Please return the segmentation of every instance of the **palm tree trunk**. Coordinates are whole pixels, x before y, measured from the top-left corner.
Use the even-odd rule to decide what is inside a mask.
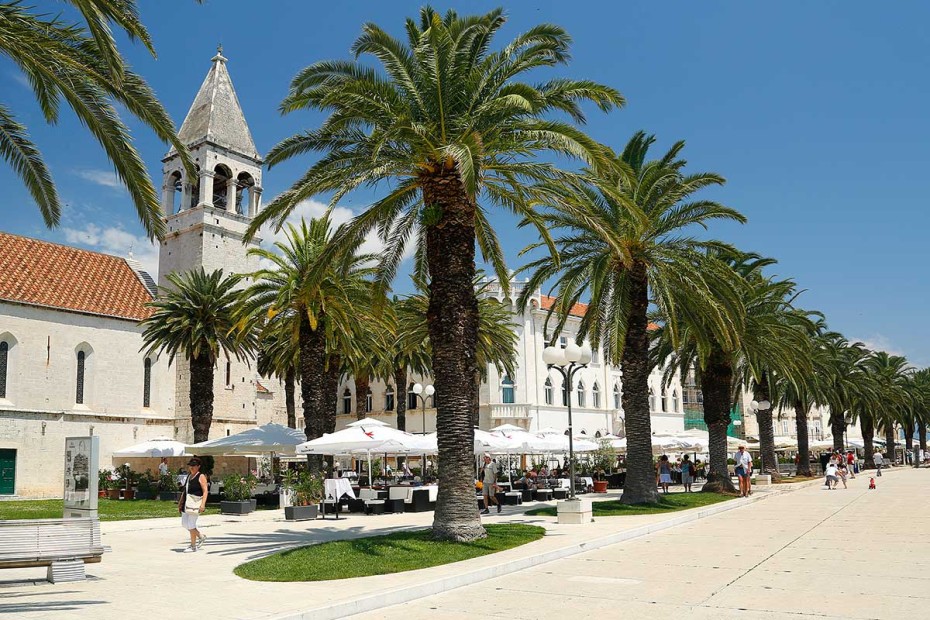
[[[768,382],[767,372],[763,372],[760,382],[754,382],[754,399],[759,402],[766,401],[770,403],[768,408],[758,410],[756,415],[759,428],[760,451],[762,463],[761,470],[771,475],[775,478],[779,477],[774,441],[773,410]]]
[[[407,370],[405,366],[400,365],[394,369],[395,394],[396,418],[397,429],[402,431],[406,431],[407,388]]]
[[[213,389],[214,373],[214,363],[207,355],[190,359],[190,387],[189,391],[191,419],[194,435],[194,443],[199,443],[208,440],[213,414],[214,393]]]
[[[864,450],[866,454],[865,468],[874,468],[874,460],[873,456],[874,452],[873,440],[874,434],[874,419],[869,415],[860,415],[860,428],[863,438],[864,446]]]
[[[837,413],[831,412],[830,421],[833,438],[833,445],[834,451],[842,451],[844,448],[844,437],[846,426],[845,412]]]
[[[296,371],[293,365],[289,365],[286,371],[284,380],[285,402],[287,417],[287,424],[289,428],[297,429],[296,420],[295,387],[295,375]]]
[[[798,450],[798,461],[796,475],[801,476],[811,476],[810,463],[808,420],[809,407],[805,403],[797,402],[794,407],[796,416],[796,423]]]
[[[475,274],[475,222],[476,206],[463,187],[456,171],[447,171],[443,168],[441,173],[426,179],[423,186],[424,206],[436,212],[426,230],[427,261],[430,277],[427,322],[432,351],[432,363],[436,392],[441,396],[437,402],[438,479],[439,491],[432,529],[434,538],[465,542],[488,536],[478,516],[473,484],[473,429],[471,425],[471,408],[475,400],[473,376],[477,369],[478,305],[473,283]]]
[[[645,265],[638,261],[633,266],[630,274],[630,311],[621,362],[624,387],[622,395],[626,421],[627,445],[628,449],[626,461],[627,469],[621,503],[628,504],[657,503],[658,497],[652,451],[651,434],[651,421],[648,398],[649,350],[648,323],[648,278]]]
[[[926,426],[920,421],[918,421],[917,429],[919,445],[919,449],[926,452],[927,448],[927,439]]]
[[[356,411],[357,419],[364,419],[367,415],[367,399],[370,382],[368,375],[362,374],[355,377],[354,381],[355,389]]]
[[[886,422],[884,425],[885,431],[886,449],[886,453],[891,460],[892,464],[896,462],[896,450],[895,439],[894,424]]]
[[[725,353],[718,347],[714,347],[709,357],[706,367],[701,374],[700,379],[703,397],[704,419],[708,429],[709,439],[709,469],[703,490],[710,492],[737,492],[730,478],[728,467],[727,431],[730,421],[730,415],[733,374],[733,369]]]
[[[905,448],[907,453],[911,455],[914,462],[915,466],[919,466],[919,463],[917,463],[917,459],[913,457],[913,440],[914,432],[913,423],[910,422],[904,425],[905,443]]]
[[[330,433],[335,432],[337,412],[338,408],[338,393],[339,381],[341,374],[341,357],[337,355],[330,355],[328,359],[325,374],[325,411],[323,427],[323,433]]]
[[[308,441],[322,436],[325,405],[325,384],[323,371],[325,362],[325,334],[320,323],[317,330],[312,329],[305,311],[300,313],[299,336],[301,387],[302,405],[305,424],[305,431]],[[308,465],[312,473],[321,473],[323,460],[319,455],[308,455]]]

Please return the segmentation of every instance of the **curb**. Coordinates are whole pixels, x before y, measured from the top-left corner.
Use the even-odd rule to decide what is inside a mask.
[[[821,480],[798,484],[795,488],[776,489],[738,501],[734,499],[705,508],[682,511],[680,515],[667,520],[623,531],[592,540],[573,544],[541,554],[513,559],[499,564],[385,591],[381,591],[350,601],[346,601],[315,608],[273,616],[273,620],[331,620],[373,611],[488,580],[584,552],[627,541],[742,507],[772,497],[822,483]]]

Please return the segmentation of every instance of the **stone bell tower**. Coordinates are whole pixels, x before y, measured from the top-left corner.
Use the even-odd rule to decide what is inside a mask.
[[[179,138],[188,146],[197,168],[197,176],[191,179],[184,169],[176,151],[172,148],[162,161],[164,178],[162,202],[168,230],[160,248],[159,267],[159,284],[164,285],[167,273],[202,268],[209,272],[221,268],[226,272],[246,273],[254,270],[254,261],[247,257],[247,250],[258,245],[257,239],[246,246],[242,242],[248,224],[261,208],[262,176],[262,160],[257,151],[226,67],[227,60],[219,50],[212,60],[212,65],[179,131]]]
[[[177,135],[191,152],[198,173],[192,179],[183,167],[177,152],[172,148],[162,160],[164,179],[162,202],[167,231],[159,249],[159,285],[168,286],[167,274],[204,268],[208,273],[221,268],[226,273],[252,273],[258,268],[257,260],[248,256],[248,250],[259,245],[259,238],[243,244],[244,235],[251,220],[261,209],[262,161],[253,141],[226,66],[227,60],[219,49]],[[257,390],[261,387],[253,360],[227,359],[221,356],[216,363],[214,378],[214,408],[210,439],[241,431],[254,425],[257,418]],[[189,364],[180,355],[171,368],[175,385],[175,437],[183,441],[192,441],[189,392],[190,381]]]

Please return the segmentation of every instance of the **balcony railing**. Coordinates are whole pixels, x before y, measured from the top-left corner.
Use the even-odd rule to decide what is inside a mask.
[[[492,419],[524,419],[529,417],[530,411],[530,404],[490,404],[490,415]]]

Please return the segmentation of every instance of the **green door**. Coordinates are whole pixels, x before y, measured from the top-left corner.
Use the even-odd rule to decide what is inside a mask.
[[[0,449],[0,495],[11,495],[15,493],[16,450],[12,449]]]

